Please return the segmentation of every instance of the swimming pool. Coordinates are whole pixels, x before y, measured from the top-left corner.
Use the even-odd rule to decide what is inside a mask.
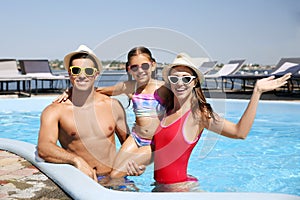
[[[300,131],[299,114],[300,102],[281,102],[261,101],[253,128],[246,140],[234,140],[217,136],[208,132],[204,132],[201,140],[192,155],[188,172],[197,177],[201,185],[200,189],[211,192],[255,192],[278,193],[300,195]],[[39,118],[41,110],[55,98],[53,97],[35,97],[23,99],[0,99],[0,138],[7,138],[25,141],[36,144],[39,126]],[[244,110],[248,101],[242,100],[213,100],[208,100],[215,106],[223,107],[226,118],[236,122]],[[153,165],[150,165],[142,176],[132,178],[142,191],[151,191],[153,187],[151,184],[153,181]],[[131,111],[127,110],[129,126],[132,126],[134,117]],[[121,96],[117,98],[127,107],[127,99]]]

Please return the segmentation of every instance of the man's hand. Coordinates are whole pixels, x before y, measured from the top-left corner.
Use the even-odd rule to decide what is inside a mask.
[[[146,166],[145,165],[141,165],[139,166],[136,162],[132,160],[131,162],[130,160],[127,164],[127,175],[132,176],[139,176],[145,172],[146,168]]]
[[[97,181],[96,170],[91,168],[85,160],[80,157],[76,157],[74,160],[74,166],[84,173],[90,177],[94,180]]]

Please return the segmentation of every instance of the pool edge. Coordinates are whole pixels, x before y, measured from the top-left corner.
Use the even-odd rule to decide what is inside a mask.
[[[238,199],[248,200],[252,199],[289,200],[300,200],[299,196],[286,194],[270,193],[224,193],[211,192],[195,193],[158,193],[142,192],[140,193],[109,190],[101,186],[72,166],[64,164],[58,164],[46,163],[36,156],[36,146],[30,143],[16,140],[0,138],[0,149],[14,153],[22,157],[34,165],[57,184],[74,199],[101,199],[118,199],[124,199],[141,198],[147,200],[160,199],[165,198],[163,199],[169,198],[173,200],[182,199],[193,199],[204,198],[214,200],[225,199],[240,200]]]

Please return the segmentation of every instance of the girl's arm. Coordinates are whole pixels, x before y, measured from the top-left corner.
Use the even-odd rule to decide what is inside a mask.
[[[96,90],[96,91],[109,96],[115,96],[125,93],[126,89],[126,82],[120,82],[112,86],[104,87],[98,87]]]
[[[71,87],[69,88],[68,88],[60,95],[54,100],[53,99],[53,103],[56,102],[57,102],[59,103],[64,102],[71,96],[72,92],[72,87]]]
[[[291,75],[290,73],[289,73],[279,78],[275,79],[274,80],[274,76],[269,77],[258,80],[255,86],[252,96],[248,105],[245,111],[237,124],[231,122],[225,119],[217,117],[217,120],[210,120],[210,123],[208,129],[221,134],[227,137],[232,138],[245,139],[247,136],[251,128],[254,121],[260,97],[263,92],[270,91],[280,87],[286,84]]]
[[[96,92],[99,92],[106,95],[111,96],[115,96],[126,93],[125,94],[129,93],[126,91],[130,89],[127,88],[131,88],[128,86],[131,85],[131,82],[127,81],[125,82],[120,82],[115,85],[106,87],[98,87],[96,90]],[[52,102],[56,102],[60,103],[65,101],[71,96],[72,92],[72,87],[68,88],[63,92],[64,93],[60,95]]]

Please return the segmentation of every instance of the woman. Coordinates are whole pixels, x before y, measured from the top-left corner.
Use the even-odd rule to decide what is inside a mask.
[[[164,80],[173,94],[173,100],[167,101],[165,105],[166,109],[166,113],[160,123],[153,138],[154,162],[154,178],[156,182],[156,186],[152,191],[191,191],[198,182],[196,178],[188,175],[187,172],[188,161],[191,153],[198,141],[204,128],[227,137],[237,139],[245,139],[249,132],[253,123],[256,113],[257,106],[262,93],[279,87],[285,84],[290,77],[289,73],[280,78],[276,79],[272,76],[257,81],[250,101],[244,113],[237,124],[231,122],[221,117],[215,113],[204,97],[201,87],[204,77],[194,64],[191,62],[191,58],[185,54],[179,54],[171,65],[164,68],[162,72]]]

